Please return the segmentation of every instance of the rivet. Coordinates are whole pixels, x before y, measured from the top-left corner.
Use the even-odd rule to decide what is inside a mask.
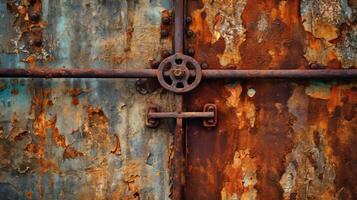
[[[186,24],[188,24],[192,23],[192,17],[191,16],[187,16],[185,20],[186,22]]]
[[[164,29],[163,31],[162,29],[160,33],[161,37],[167,37],[169,34],[168,30]]]
[[[153,61],[151,64],[151,68],[155,69],[159,67],[160,63],[159,61]]]
[[[323,69],[326,68],[322,65],[316,63],[312,63],[309,65],[310,69]]]
[[[189,48],[187,49],[187,53],[189,56],[193,56],[195,54],[195,50],[193,48]]]
[[[42,45],[42,40],[40,39],[35,39],[34,41],[33,39],[33,44],[38,47],[41,47]]]
[[[36,13],[32,13],[30,14],[29,15],[29,19],[32,21],[36,21],[36,22],[40,20],[40,14]]]
[[[166,58],[170,56],[171,55],[170,51],[166,50],[163,50],[161,54],[162,58]]]
[[[207,69],[208,68],[208,64],[206,63],[202,63],[201,66],[202,69]]]
[[[171,21],[170,18],[171,17],[165,16],[163,17],[162,18],[162,24],[169,25]]]
[[[187,30],[186,34],[187,34],[188,37],[192,37],[194,34],[195,33],[191,30]]]

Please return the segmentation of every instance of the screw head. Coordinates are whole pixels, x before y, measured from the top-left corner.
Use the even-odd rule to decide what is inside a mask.
[[[195,54],[195,50],[193,48],[189,48],[187,49],[187,53],[189,56],[193,56]]]

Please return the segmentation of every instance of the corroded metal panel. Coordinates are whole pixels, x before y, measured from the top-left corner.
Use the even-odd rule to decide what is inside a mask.
[[[357,81],[342,81],[248,80],[244,81],[210,80],[204,82],[192,93],[185,98],[187,110],[196,110],[206,103],[216,103],[218,110],[218,127],[209,129],[203,128],[200,121],[188,121],[187,126],[187,171],[185,195],[187,199],[357,199],[356,161],[357,157],[356,141],[357,119],[356,115],[357,95]],[[300,0],[285,1],[263,0],[220,0],[216,1],[202,0],[200,1],[189,1],[188,6],[192,21],[190,28],[194,33],[193,37],[187,38],[186,46],[194,49],[196,59],[210,69],[297,69],[318,68],[325,64],[329,68],[356,68],[356,16],[357,10],[355,1],[335,0]]]
[[[170,121],[166,121],[156,130],[145,127],[145,117],[147,106],[153,103],[159,105],[165,110],[174,111],[174,96],[161,90],[137,93],[135,80],[85,79],[0,79],[0,196],[12,199],[168,199],[170,194],[169,159],[173,128]],[[87,0],[83,1],[65,0],[52,1],[48,0],[0,0],[0,67],[43,67],[118,68],[123,69],[148,68],[153,61],[160,59],[162,49],[171,49],[171,38],[160,38],[161,16],[172,8],[169,0],[148,1],[144,0],[129,0],[107,1]]]

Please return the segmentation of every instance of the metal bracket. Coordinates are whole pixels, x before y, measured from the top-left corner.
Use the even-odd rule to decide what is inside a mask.
[[[203,112],[160,112],[158,106],[150,106],[148,109],[146,117],[146,125],[151,128],[157,128],[159,124],[159,120],[162,118],[173,118],[180,119],[199,118],[203,118],[203,126],[206,127],[215,127],[217,124],[217,109],[216,105],[212,104],[206,104],[204,107]]]

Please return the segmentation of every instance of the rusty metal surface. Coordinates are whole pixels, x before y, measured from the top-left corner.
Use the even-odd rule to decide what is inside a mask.
[[[180,113],[174,112],[156,112],[158,113],[151,112],[153,113],[149,113],[148,116],[150,118],[186,118],[213,118],[214,116],[214,112],[184,112]]]
[[[175,111],[175,97],[162,90],[157,90],[143,96],[136,92],[135,80],[55,79],[0,79],[0,198],[19,199],[168,199],[170,194],[170,161],[173,126],[170,121],[164,121],[157,130],[145,128],[145,113],[149,103],[159,104],[168,111]],[[57,70],[61,66],[75,66],[82,69],[107,69],[113,67],[117,70],[148,68],[153,61],[161,59],[161,49],[171,49],[171,38],[160,38],[161,24],[161,15],[173,6],[169,0],[148,1],[144,0],[103,1],[89,0],[84,1],[46,0],[29,1],[25,0],[0,0],[0,68],[11,66],[20,69],[40,69],[44,66]]]
[[[216,128],[203,128],[198,120],[187,121],[186,158],[187,173],[185,199],[348,199],[356,199],[357,169],[356,128],[357,80],[324,81],[264,80],[239,80],[239,81],[205,80],[191,93],[185,99],[186,110],[195,110],[208,103],[216,104],[218,111],[218,124]],[[276,1],[268,0],[221,0],[215,1],[201,0],[188,2],[188,14],[193,18],[189,28],[195,33],[193,37],[187,38],[186,44],[195,50],[194,58],[208,69],[236,69],[247,70],[299,69],[304,70],[317,65],[325,65],[327,69],[356,68],[356,50],[355,45],[357,4],[353,1],[337,0]]]
[[[256,78],[263,79],[343,79],[357,79],[357,69],[350,69],[346,70],[336,69],[306,70],[297,69],[285,70],[216,70],[210,69],[212,70],[203,70],[202,75],[204,79],[225,79],[223,78],[230,79],[258,79]]]
[[[221,79],[228,78],[232,79],[263,78],[282,78],[287,79],[291,78],[308,79],[327,79],[334,78],[338,79],[351,78],[357,78],[357,69],[322,69],[306,70],[296,69],[286,70],[282,69],[276,70],[216,70],[201,70],[198,63],[190,57],[184,57],[176,54],[163,60],[161,66],[158,70],[152,69],[71,69],[59,68],[61,69],[41,68],[26,69],[20,68],[0,68],[0,77],[9,78],[80,78],[158,78],[159,82],[169,90],[182,93],[187,92],[195,88],[200,83],[201,77],[207,79]],[[170,69],[176,64],[175,58],[181,59],[186,64],[192,62],[195,67],[191,70],[186,66],[177,71]],[[185,82],[185,85],[191,84],[190,88],[183,90],[183,88],[176,88],[177,85],[166,83],[165,77],[171,77],[173,82]],[[196,78],[192,83],[188,83],[188,78],[191,77]],[[170,63],[171,67],[165,70],[164,71],[165,66]],[[175,74],[176,71],[182,74]]]
[[[120,69],[69,69],[61,68],[57,69],[45,68],[36,68],[30,69],[18,68],[20,69],[12,68],[0,68],[0,77],[4,77],[13,78],[17,77],[22,78],[156,78],[157,70],[153,69],[124,69],[126,70]]]

